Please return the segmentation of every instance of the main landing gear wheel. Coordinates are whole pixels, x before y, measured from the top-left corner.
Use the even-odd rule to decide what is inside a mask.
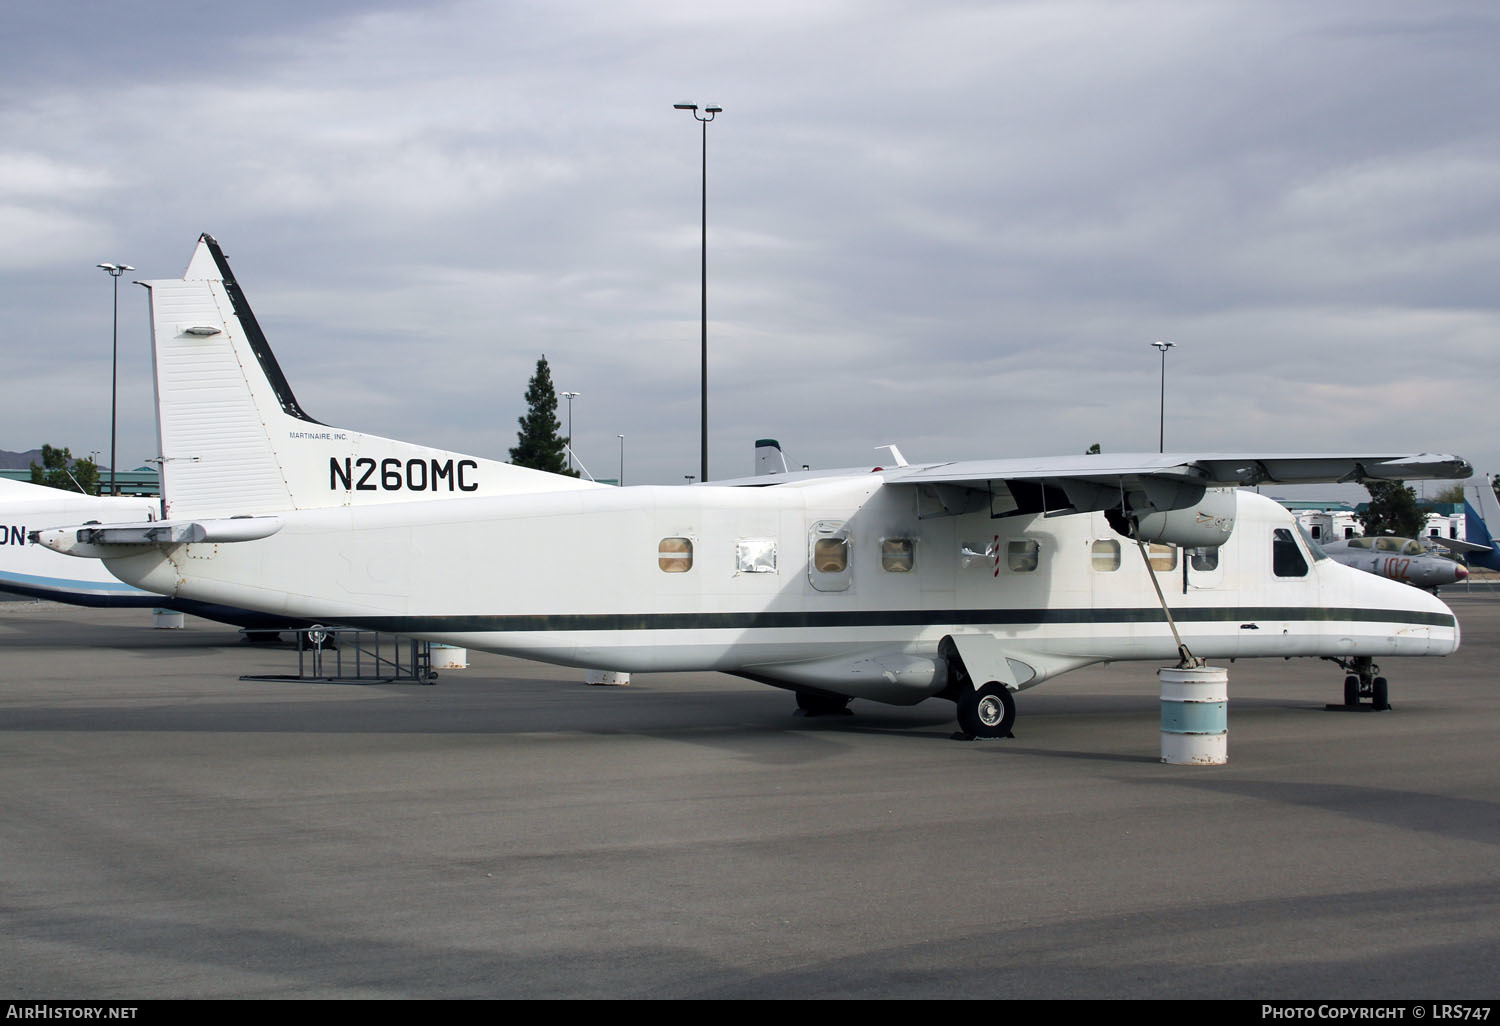
[[[1390,709],[1388,698],[1388,680],[1383,677],[1376,677],[1373,681],[1371,690],[1372,706],[1377,711],[1386,711]]]
[[[853,715],[848,708],[851,698],[799,690],[795,692],[798,714],[809,717],[837,715]]]
[[[1360,681],[1358,675],[1350,674],[1344,679],[1344,706],[1358,706],[1360,699]]]
[[[1010,690],[998,682],[990,681],[980,688],[960,697],[957,703],[957,718],[962,734],[975,738],[1007,738],[1013,736],[1011,732],[1016,716],[1016,710],[1014,698]]]

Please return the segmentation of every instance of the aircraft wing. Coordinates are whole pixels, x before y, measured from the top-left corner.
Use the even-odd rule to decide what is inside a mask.
[[[917,486],[921,516],[974,512],[987,502],[993,515],[1046,512],[1063,513],[1120,508],[1133,513],[1180,509],[1198,502],[1206,488],[1254,486],[1260,484],[1348,483],[1369,480],[1450,480],[1470,477],[1473,468],[1467,461],[1451,455],[1422,453],[1410,455],[1268,455],[1100,454],[956,462],[892,468],[883,472],[887,484]]]

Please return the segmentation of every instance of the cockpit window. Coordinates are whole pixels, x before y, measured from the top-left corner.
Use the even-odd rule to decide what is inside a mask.
[[[1306,576],[1308,572],[1308,565],[1290,530],[1286,528],[1275,528],[1273,536],[1273,573],[1278,577],[1289,578]]]
[[[1391,552],[1395,552],[1399,553],[1405,543],[1404,539],[1392,537],[1380,537],[1375,540],[1375,547],[1377,551]]]
[[[1366,549],[1373,549],[1374,539],[1363,537],[1349,538],[1347,545],[1351,548]]]
[[[1298,527],[1304,541],[1315,562],[1331,558],[1329,555],[1322,547],[1299,522]]]

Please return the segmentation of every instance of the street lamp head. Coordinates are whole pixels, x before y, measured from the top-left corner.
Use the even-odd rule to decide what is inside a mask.
[[[685,110],[692,110],[696,111],[698,109],[698,105],[694,104],[686,104],[681,103],[677,104],[674,104],[674,109]]]
[[[715,106],[710,106],[705,108],[705,112],[711,114],[715,114],[723,111],[722,107]]]
[[[116,265],[111,263],[100,263],[96,265],[99,268],[105,269],[109,271],[113,271],[117,269]]]
[[[1175,347],[1175,343],[1170,341],[1163,341],[1159,340],[1151,343],[1152,346],[1159,349],[1162,352],[1163,356],[1168,349]]]

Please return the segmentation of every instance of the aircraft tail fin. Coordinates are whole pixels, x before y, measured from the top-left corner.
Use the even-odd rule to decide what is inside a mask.
[[[167,517],[234,516],[290,510],[595,487],[592,483],[326,425],[312,418],[298,402],[216,240],[203,234],[183,278],[144,282],[151,292],[158,421],[164,504]]]
[[[1483,475],[1479,483],[1469,485],[1468,490],[1474,500],[1465,499],[1465,541],[1490,546],[1490,551],[1486,553],[1468,553],[1466,559],[1470,566],[1482,566],[1492,570],[1500,571],[1500,549],[1496,548],[1490,525],[1500,530],[1500,503],[1496,499],[1489,475]]]

